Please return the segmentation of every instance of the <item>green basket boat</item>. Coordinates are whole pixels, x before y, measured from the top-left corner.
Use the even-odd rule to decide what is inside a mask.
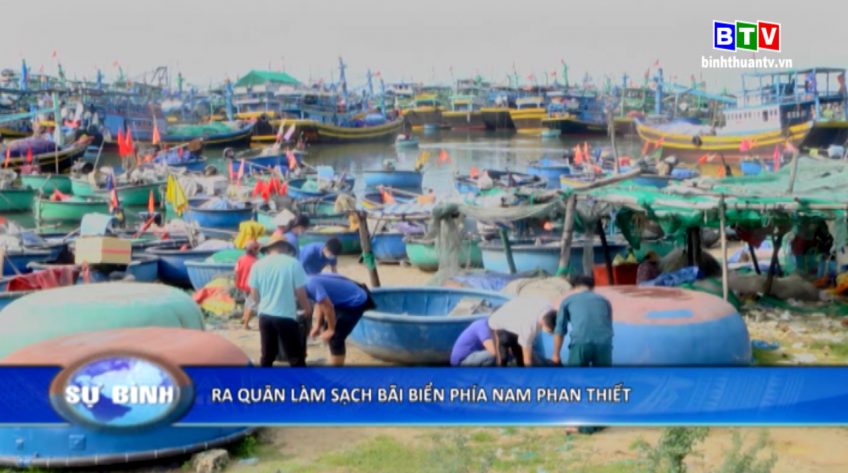
[[[58,174],[27,174],[21,175],[20,179],[23,186],[29,187],[44,194],[51,194],[57,190],[63,193],[72,193],[71,176]]]
[[[118,199],[122,206],[146,206],[148,202],[149,192],[153,191],[155,202],[158,204],[161,200],[161,188],[164,186],[165,182],[152,183],[135,185],[124,185],[117,188]],[[97,196],[104,197],[108,197],[108,190],[96,188],[86,179],[80,178],[71,178],[72,193],[76,196],[83,197]]]
[[[109,213],[109,207],[108,203],[105,199],[98,197],[81,197],[75,196],[70,199],[65,201],[51,201],[45,198],[40,198],[35,201],[35,214],[38,222],[77,222],[81,221],[84,215],[91,213],[100,213],[104,214]]]
[[[321,213],[316,214],[306,213],[304,214],[309,217],[311,225],[316,225],[320,226],[329,225],[348,225],[348,219],[347,214]],[[277,227],[273,221],[277,214],[267,210],[257,212],[257,222],[263,225],[268,233],[275,231]],[[332,207],[330,207],[329,211],[332,211]]]
[[[31,210],[36,193],[35,189],[27,188],[12,188],[10,189],[0,189],[0,213],[11,212],[25,212]]]
[[[439,267],[439,254],[435,247],[435,242],[431,240],[411,239],[406,239],[406,253],[409,260],[412,265],[424,271],[437,271]],[[482,267],[482,254],[477,241],[471,240],[464,240],[463,245],[460,251],[459,259],[462,266],[475,267]]]

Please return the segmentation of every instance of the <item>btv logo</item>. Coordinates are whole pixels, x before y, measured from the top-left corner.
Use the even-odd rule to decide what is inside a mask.
[[[713,49],[732,51],[740,50],[755,51],[762,50],[779,52],[781,48],[781,23],[759,21],[755,23],[739,21],[732,23],[713,21]]]

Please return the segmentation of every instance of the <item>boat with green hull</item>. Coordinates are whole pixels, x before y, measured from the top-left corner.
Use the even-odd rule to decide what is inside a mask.
[[[13,212],[25,212],[31,210],[36,193],[35,189],[27,188],[18,188],[0,189],[0,213]]]
[[[105,199],[96,197],[85,197],[73,196],[67,200],[61,201],[54,201],[44,198],[40,198],[35,201],[35,211],[36,221],[40,223],[45,222],[77,222],[81,221],[84,215],[91,213],[100,213],[104,214],[109,213],[109,204]]]
[[[122,206],[143,206],[147,205],[150,191],[153,191],[154,199],[157,204],[161,201],[162,193],[161,189],[165,183],[163,182],[148,183],[129,185],[121,185],[117,187],[118,200]],[[71,178],[72,193],[76,196],[81,197],[108,197],[109,193],[106,189],[98,188],[85,178]]]
[[[51,194],[56,190],[66,194],[72,192],[71,179],[69,175],[55,174],[24,174],[19,177],[22,185],[39,191],[43,194]]]
[[[439,253],[435,246],[435,241],[431,240],[414,239],[408,238],[406,241],[406,253],[410,264],[424,271],[436,271],[439,267]],[[476,240],[464,240],[459,255],[460,265],[468,267],[482,267],[482,254]]]

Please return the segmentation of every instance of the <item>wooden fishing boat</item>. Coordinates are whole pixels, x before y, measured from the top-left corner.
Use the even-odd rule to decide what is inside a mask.
[[[529,174],[503,170],[485,170],[493,181],[493,185],[491,189],[481,189],[478,182],[478,178],[474,178],[469,175],[458,175],[454,177],[455,187],[460,194],[472,194],[477,195],[494,189],[496,190],[526,188],[533,189],[543,188],[547,186],[547,180],[539,176]]]
[[[25,212],[31,211],[37,191],[27,186],[22,188],[16,188],[0,189],[0,213]]]
[[[77,222],[81,221],[84,215],[91,213],[102,213],[104,214],[109,212],[109,204],[103,197],[85,197],[71,196],[68,200],[60,201],[53,201],[47,198],[38,198],[35,202],[35,213],[36,221],[41,223],[46,222]]]
[[[124,185],[117,185],[117,192],[118,200],[122,206],[145,206],[148,204],[150,192],[153,191],[154,202],[158,204],[162,198],[162,188],[166,182],[155,182],[151,183]],[[71,177],[72,191],[75,196],[82,197],[99,197],[105,199],[110,197],[110,192],[103,188],[96,187],[86,178]]]
[[[235,146],[249,144],[253,130],[253,124],[228,124],[221,122],[213,122],[216,124],[192,125],[168,125],[167,132],[162,135],[161,142],[168,145],[179,145],[197,139],[203,139],[203,146],[212,147]]]
[[[515,126],[510,115],[510,109],[506,107],[481,107],[481,118],[487,130],[497,130],[514,129]]]
[[[169,327],[154,326],[146,319],[124,317],[128,307],[115,308],[119,298],[114,295],[115,303],[103,304],[102,296],[91,292],[104,289],[102,284],[89,286],[92,299],[105,307],[94,314],[108,322],[125,322],[122,328],[99,330],[97,325],[73,324],[68,321],[79,318],[69,315],[81,310],[79,305],[70,306],[68,310],[40,309],[58,314],[48,322],[63,328],[66,335],[50,339],[46,337],[27,337],[34,342],[6,355],[0,364],[7,365],[71,367],[107,353],[132,353],[144,358],[164,360],[167,364],[176,367],[201,366],[247,366],[251,361],[238,347],[219,336],[192,325],[181,329],[179,322]],[[140,429],[132,435],[116,435],[114,431],[74,424],[46,426],[25,426],[0,429],[0,463],[10,467],[25,464],[32,468],[51,469],[58,466],[96,469],[108,465],[161,460],[167,457],[189,455],[196,451],[234,443],[249,432],[245,427],[175,427],[168,423],[160,423]],[[156,300],[133,299],[122,305],[136,305],[140,311],[187,315],[182,306],[158,304]],[[59,439],[84,439],[84,448],[77,442],[59,441]],[[185,303],[191,302],[191,298],[183,294]],[[199,309],[195,308],[196,316],[201,317]],[[26,442],[15,442],[24,437]],[[142,284],[126,286],[152,286]]]
[[[407,258],[411,264],[421,270],[430,272],[439,270],[439,254],[434,241],[414,238],[407,238],[405,247]],[[462,243],[459,254],[459,258],[460,266],[468,268],[478,268],[482,267],[482,254],[476,240],[465,238]]]
[[[339,126],[326,123],[317,122],[314,124],[316,136],[311,142],[316,143],[349,143],[373,141],[391,141],[395,139],[400,132],[404,122],[402,118],[371,126]]]
[[[44,174],[21,174],[20,179],[22,186],[31,188],[43,194],[48,195],[52,194],[56,190],[67,194],[72,192],[70,176],[61,174],[55,174],[48,173]]]
[[[545,99],[541,96],[535,96],[533,97],[527,97],[516,100],[516,108],[508,110],[510,117],[516,129],[520,133],[524,133],[539,134],[542,128],[542,120],[546,117],[547,113],[545,106]]]
[[[596,287],[595,291],[610,302],[614,314],[613,327],[615,338],[612,355],[612,364],[618,366],[745,366],[751,363],[751,344],[745,322],[733,306],[719,297],[699,291],[664,287],[607,286]],[[549,360],[553,352],[553,337],[541,331],[535,342],[536,351]],[[568,340],[560,351],[564,361],[568,356]]]
[[[414,128],[422,127],[429,125],[440,127],[442,122],[442,110],[437,95],[433,94],[422,94],[415,97],[413,107],[405,110],[402,113],[407,122]]]
[[[373,170],[369,171],[363,171],[366,189],[375,189],[380,186],[396,188],[420,193],[422,188],[423,175],[420,171],[410,170]]]
[[[551,241],[538,244],[531,240],[518,240],[509,242],[517,272],[531,271],[540,269],[552,275],[557,274],[560,254],[560,241]],[[480,245],[483,266],[486,270],[509,274],[510,270],[502,241],[494,240]],[[570,273],[583,273],[583,242],[574,240],[571,247],[570,266]],[[610,241],[608,245],[610,253],[613,257],[627,248],[624,242]],[[593,260],[595,264],[603,263],[605,259],[600,242],[594,244]]]
[[[300,247],[312,243],[325,243],[332,238],[338,238],[342,245],[342,254],[357,254],[361,252],[361,244],[358,230],[352,230],[345,226],[331,226],[315,225],[300,235],[299,240]]]
[[[360,349],[371,356],[388,362],[404,364],[448,364],[454,342],[462,331],[475,321],[485,317],[507,301],[509,297],[494,292],[447,288],[409,287],[375,288],[372,295],[377,308],[366,312],[353,331],[350,338]],[[467,314],[453,312],[463,310],[460,304],[474,305],[479,310],[469,310]]]
[[[449,109],[442,111],[442,126],[456,130],[477,130],[486,128],[479,108],[479,104],[475,103],[475,97],[471,95],[454,95],[449,98]]]
[[[572,167],[567,161],[545,158],[539,160],[533,161],[528,164],[527,169],[528,174],[539,176],[547,180],[547,189],[553,189],[560,188],[560,177],[564,175],[570,175],[572,171]]]
[[[252,220],[254,215],[254,208],[246,203],[242,207],[238,207],[221,209],[203,208],[202,206],[189,205],[185,215],[186,221],[196,222],[203,229],[219,229],[237,231],[241,222]]]
[[[63,146],[55,150],[51,150],[33,154],[32,159],[33,164],[37,165],[40,171],[45,172],[60,172],[69,169],[75,160],[84,154],[88,146],[93,141],[91,137],[83,136],[74,142]],[[11,147],[10,158],[10,169],[18,169],[23,165],[27,164],[27,149],[25,141],[31,138],[25,138],[25,139],[13,141],[0,146],[0,156],[5,156],[7,146]]]

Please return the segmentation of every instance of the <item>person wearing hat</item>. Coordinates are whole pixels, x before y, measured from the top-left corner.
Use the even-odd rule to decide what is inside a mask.
[[[294,255],[296,258],[299,254],[299,236],[309,228],[311,224],[309,217],[303,214],[299,214],[288,220],[283,224],[278,226],[272,235],[282,235],[295,250]],[[286,209],[284,212],[288,212]]]
[[[304,287],[308,280],[301,264],[293,257],[294,249],[282,236],[273,236],[260,248],[265,256],[254,264],[249,274],[248,281],[252,296],[256,301],[259,324],[261,351],[260,366],[271,367],[278,354],[281,345],[291,367],[305,367],[306,348],[297,311],[298,305],[304,310],[306,319],[311,318],[312,307]]]
[[[258,259],[260,244],[254,240],[250,240],[245,246],[245,254],[239,257],[236,263],[235,270],[235,285],[237,289],[244,298],[243,323],[244,328],[248,329],[250,320],[257,307],[256,302],[252,297],[248,279],[252,268]]]

